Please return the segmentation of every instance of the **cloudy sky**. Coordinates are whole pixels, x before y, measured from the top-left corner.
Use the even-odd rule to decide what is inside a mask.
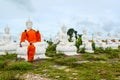
[[[72,28],[76,29],[79,32],[77,33],[81,33],[83,28],[85,27],[90,35],[99,31],[103,33],[105,35],[109,32],[113,33],[112,34],[116,33],[120,33],[120,0],[0,0],[0,33],[3,33],[4,28],[7,24],[9,26],[11,30],[10,33],[13,34],[19,34],[25,29],[26,29],[25,23],[29,17],[33,22],[33,28],[35,29],[39,29],[42,34],[46,37],[54,36],[58,32],[60,32],[61,27],[64,23],[66,25],[67,29]]]

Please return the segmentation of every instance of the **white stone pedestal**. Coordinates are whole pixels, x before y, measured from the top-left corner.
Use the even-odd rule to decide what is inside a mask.
[[[45,54],[47,46],[47,44],[46,46],[47,42],[46,44],[40,43],[39,44],[35,43],[34,44],[36,48],[36,52],[34,56],[34,60],[37,59],[41,59],[48,58]],[[27,61],[28,58],[27,53],[27,46],[22,46],[24,47],[18,47],[17,50],[17,58],[23,58]]]
[[[57,53],[60,52],[61,52],[66,55],[70,56],[71,55],[78,55],[77,52],[77,48],[74,46],[68,46],[62,45],[64,46],[60,45],[62,46],[58,45],[57,45],[56,49]]]

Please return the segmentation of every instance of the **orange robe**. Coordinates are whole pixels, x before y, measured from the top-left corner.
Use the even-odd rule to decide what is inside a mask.
[[[28,43],[29,42],[36,42],[37,41],[36,38],[36,31],[32,29],[30,29],[27,33],[28,38],[27,36]]]
[[[36,36],[37,42],[41,42],[41,37],[40,32],[36,32]]]
[[[29,51],[27,53],[28,57],[28,61],[33,61],[35,53],[35,49],[36,49],[34,45],[32,44],[33,45],[29,45],[27,49]]]
[[[26,39],[27,41],[27,32],[22,32],[20,43],[25,41]]]

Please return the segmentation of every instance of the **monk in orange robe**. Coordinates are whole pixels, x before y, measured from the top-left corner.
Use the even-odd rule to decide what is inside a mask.
[[[33,42],[31,43],[36,42],[37,42],[36,37],[36,31],[32,29],[30,29],[27,33],[28,38],[27,36],[28,43],[29,42]]]
[[[34,60],[35,50],[37,49],[35,47],[31,42],[27,49],[28,61],[31,62]]]
[[[37,42],[41,42],[41,36],[39,30],[36,32],[36,36]]]

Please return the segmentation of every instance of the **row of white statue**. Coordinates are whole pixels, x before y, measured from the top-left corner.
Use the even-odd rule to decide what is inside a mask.
[[[19,46],[19,43],[13,42],[12,38],[9,32],[10,32],[10,30],[8,26],[4,29],[5,32],[2,36],[1,34],[0,45],[0,55],[3,55],[7,53],[5,52],[12,53],[17,53],[17,57],[20,58],[25,58],[23,59],[27,60],[27,46],[29,45],[28,41],[23,42],[21,43],[22,47]],[[59,43],[56,48],[57,53],[61,52],[65,54],[66,55],[78,55],[77,53],[77,49],[75,45],[75,40],[76,40],[73,36],[73,42],[69,42],[68,39],[69,38],[67,34],[65,25],[63,25],[61,29],[61,32],[56,35],[55,38],[54,43],[60,42]],[[117,49],[120,44],[119,40],[118,35],[116,35],[115,42],[112,42],[111,39],[112,39],[110,33],[108,34],[107,43],[102,41],[103,40],[100,32],[98,32],[96,38],[95,36],[94,41],[96,45],[96,47],[103,47],[104,49],[108,47],[110,47],[114,49]],[[46,50],[48,46],[47,42],[44,41],[42,36],[42,40],[43,41],[39,42],[34,43],[34,44],[36,48],[36,53],[34,59],[43,58],[48,58],[45,54]],[[86,52],[92,53],[94,52],[92,48],[92,44],[89,40],[88,36],[87,35],[87,30],[85,29],[83,30],[82,41],[82,45],[79,47],[82,48],[84,47]],[[29,19],[26,23],[27,29],[28,32],[32,27],[32,23]]]
[[[98,32],[96,38],[95,36],[93,40],[95,44],[95,47],[99,47],[97,48],[102,47],[104,49],[108,47],[111,47],[113,49],[118,49],[118,48],[120,45],[118,34],[115,35],[114,39],[114,43],[112,40],[113,40],[113,38],[112,38],[110,33],[107,34],[107,38],[105,40],[104,38],[104,42],[102,36],[101,37],[101,32]],[[83,42],[82,46],[79,47],[82,48],[84,47],[86,52],[94,53],[92,52],[94,52],[92,48],[92,42],[90,42],[87,36],[87,31],[85,28],[83,31],[82,40],[82,44]]]

